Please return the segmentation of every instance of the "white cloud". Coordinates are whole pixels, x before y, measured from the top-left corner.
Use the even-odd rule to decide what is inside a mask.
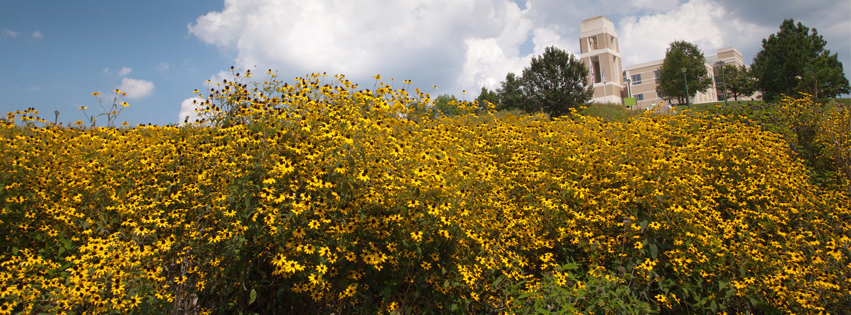
[[[533,22],[526,16],[531,10],[531,3],[527,3],[527,9],[521,10],[515,3],[506,6],[499,16],[493,17],[502,22],[502,29],[492,33],[493,37],[472,37],[465,39],[465,58],[461,73],[457,78],[455,84],[458,88],[469,91],[474,95],[478,93],[483,86],[491,90],[497,88],[508,72],[513,72],[519,74],[532,56],[520,56],[520,45],[524,43],[529,36],[533,36]]]
[[[202,98],[197,97],[193,97],[184,100],[181,104],[181,109],[178,115],[178,123],[183,123],[186,119],[187,116],[189,116],[189,122],[193,122],[199,118],[194,110],[200,108],[200,104],[204,101]]]
[[[122,67],[123,68],[119,70],[117,74],[119,75],[117,76],[124,76],[132,72],[132,68]]]
[[[153,91],[155,87],[153,83],[149,81],[143,80],[138,80],[124,77],[122,81],[121,85],[116,88],[126,93],[127,99],[138,99],[146,97],[150,95]]]
[[[102,69],[103,73],[108,74],[109,72],[109,67],[104,68],[103,71]]]
[[[651,9],[657,11],[666,11],[674,9],[678,6],[678,0],[631,0],[630,3],[634,8],[639,9]]]
[[[804,2],[787,0],[776,6],[766,0],[755,4],[733,0],[597,0],[589,2],[546,0],[527,0],[522,7],[509,0],[417,0],[389,2],[370,0],[347,2],[332,0],[298,1],[261,0],[223,0],[224,8],[199,17],[187,26],[189,33],[231,55],[239,73],[250,68],[259,74],[270,68],[279,71],[284,80],[313,72],[342,73],[354,82],[371,86],[373,75],[380,74],[386,79],[413,80],[414,86],[428,90],[431,85],[438,85],[440,93],[458,94],[463,90],[477,93],[481,87],[495,88],[508,72],[518,73],[529,64],[531,55],[522,55],[518,47],[530,38],[534,45],[533,54],[541,54],[547,45],[578,53],[579,25],[583,19],[602,14],[612,19],[619,35],[624,66],[661,59],[672,41],[685,40],[694,43],[708,55],[714,55],[718,48],[733,46],[742,51],[746,64],[759,48],[761,40],[774,32],[783,19],[762,17],[759,10],[778,11],[773,16],[795,16],[799,7],[808,7]],[[837,51],[847,51],[849,16],[848,3],[843,2],[832,9],[829,19],[819,30],[841,35]],[[211,81],[232,80],[230,71],[215,74]],[[823,16],[812,13],[806,16]]]
[[[27,92],[34,92],[39,90],[40,88],[40,86],[36,85],[32,85],[25,88]]]
[[[170,67],[171,65],[167,62],[162,62],[156,66],[157,69],[161,71],[167,71]]]
[[[43,38],[43,34],[39,31],[37,30],[33,32],[32,35],[31,34],[33,40],[37,40]]]
[[[481,0],[450,1],[430,0],[387,2],[366,1],[349,3],[330,0],[303,2],[283,2],[267,0],[227,0],[222,11],[209,13],[198,18],[195,23],[188,25],[189,32],[204,41],[225,50],[236,51],[235,65],[242,70],[258,65],[263,70],[270,68],[297,75],[315,72],[342,73],[356,82],[370,82],[373,75],[381,73],[384,78],[409,79],[425,87],[433,85],[454,84],[462,75],[462,69],[468,54],[468,40],[494,39],[507,58],[517,58],[516,50],[532,31],[532,22],[523,15],[515,3],[504,0],[491,1]]]
[[[9,37],[16,38],[21,33],[19,32],[12,31],[7,28],[3,28],[1,32],[0,30],[0,34],[2,34],[2,37],[5,38]]]
[[[664,13],[641,16],[629,16],[622,18],[617,26],[624,66],[656,60],[663,59],[667,49],[673,41],[684,40],[696,45],[703,51],[704,55],[715,55],[717,49],[732,46],[736,47],[741,50],[743,46],[759,42],[769,30],[752,23],[736,18],[732,18],[725,8],[708,0],[692,0]]]
[[[465,41],[466,51],[463,71],[456,81],[456,85],[468,91],[479,92],[482,86],[492,90],[499,88],[499,83],[505,79],[506,75],[510,72],[520,75],[524,67],[528,66],[533,55],[542,55],[546,47],[553,46],[567,51],[570,43],[562,38],[558,25],[541,25],[535,26],[529,15],[532,9],[532,2],[527,2],[526,9],[521,10],[516,6],[507,6],[503,16],[498,18],[504,22],[504,27],[495,37],[487,38],[469,38]],[[521,55],[519,49],[530,35],[534,45],[533,54]]]
[[[231,71],[227,70],[229,71],[221,70],[223,71],[219,71],[216,75],[212,75],[209,80],[210,80],[212,84],[219,83],[223,82],[223,80],[229,80],[233,81],[234,79],[234,75]]]

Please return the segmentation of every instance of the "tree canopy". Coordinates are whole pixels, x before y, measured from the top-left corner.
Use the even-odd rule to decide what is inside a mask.
[[[782,94],[791,95],[797,92],[807,92],[817,96],[827,96],[832,97],[840,93],[849,93],[849,84],[839,60],[837,54],[830,55],[830,51],[824,49],[827,43],[815,28],[811,29],[799,22],[796,24],[793,19],[786,19],[780,26],[780,31],[762,40],[762,48],[757,54],[753,62],[754,77],[757,81],[757,86],[763,93],[765,99],[770,101],[776,99]]]
[[[523,109],[528,112],[543,111],[555,117],[569,113],[569,108],[576,108],[590,101],[593,96],[593,89],[588,79],[589,71],[585,65],[572,54],[550,45],[541,56],[533,56],[529,67],[524,68],[521,80],[526,97],[525,105]]]
[[[705,65],[705,58],[702,52],[694,44],[684,41],[673,41],[667,50],[665,58],[662,65],[659,70],[660,74],[657,85],[657,93],[667,95],[670,102],[670,98],[676,98],[680,104],[686,103],[686,90],[684,82],[684,76],[681,69],[686,68],[685,76],[688,84],[688,96],[693,97],[698,92],[703,92],[712,86],[712,79],[708,76],[708,71]]]
[[[497,92],[488,90],[486,87],[482,87],[481,93],[476,100],[479,104],[479,108],[483,109],[487,108],[484,102],[489,102],[493,104],[495,108],[499,108],[500,101],[499,96]]]
[[[443,94],[435,98],[433,102],[433,109],[439,111],[442,115],[447,116],[455,116],[461,113],[460,109],[458,107],[458,102],[457,98],[453,95],[447,94]]]
[[[523,103],[525,102],[522,87],[522,80],[513,73],[509,72],[506,76],[505,80],[500,83],[500,88],[497,89],[497,93],[499,97],[499,105],[497,106],[497,110],[504,110],[519,109],[523,108]]]
[[[716,82],[719,84],[725,83],[728,92],[727,97],[732,97],[738,101],[738,97],[742,97],[751,96],[755,91],[755,83],[750,69],[746,66],[739,66],[728,64],[724,66],[723,75],[723,82]],[[716,81],[720,81],[722,78],[716,78]]]

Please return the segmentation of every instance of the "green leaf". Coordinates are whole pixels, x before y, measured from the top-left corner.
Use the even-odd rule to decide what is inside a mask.
[[[505,276],[503,275],[499,277],[494,281],[492,286],[494,287],[498,287],[501,282],[505,279]]]
[[[19,250],[17,247],[12,247],[12,251],[13,255],[17,255]]]
[[[249,305],[253,303],[256,299],[257,295],[256,290],[252,288],[251,293],[250,291],[250,296]]]
[[[392,292],[390,287],[388,286],[389,287],[385,287],[382,292],[382,295],[385,300],[389,300]]]
[[[650,243],[649,245],[650,251],[652,258],[656,259],[657,258],[658,250],[657,245],[656,247],[655,243]]]

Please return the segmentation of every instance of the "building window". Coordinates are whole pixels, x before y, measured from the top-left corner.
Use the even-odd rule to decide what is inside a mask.
[[[657,80],[659,80],[660,76],[660,74],[659,70],[655,70],[653,71],[654,75],[654,78]]]
[[[644,99],[644,98],[643,94],[636,94],[632,96],[635,97],[637,101],[643,101]]]
[[[631,76],[633,86],[634,85],[642,84],[641,83],[641,76],[640,74],[636,74]]]
[[[593,59],[591,60],[592,64],[594,77],[593,80],[594,83],[600,83],[602,82],[601,75],[601,68],[600,64],[599,59],[595,60]]]
[[[597,40],[597,36],[596,35],[588,38],[590,50],[597,50],[598,48]]]

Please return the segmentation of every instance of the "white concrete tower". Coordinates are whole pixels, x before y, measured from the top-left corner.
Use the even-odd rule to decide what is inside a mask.
[[[594,87],[594,96],[591,102],[602,103],[610,103],[623,104],[623,93],[624,87],[622,75],[622,61],[619,51],[618,38],[613,22],[605,16],[601,15],[583,20],[580,26],[580,59],[588,67]]]

